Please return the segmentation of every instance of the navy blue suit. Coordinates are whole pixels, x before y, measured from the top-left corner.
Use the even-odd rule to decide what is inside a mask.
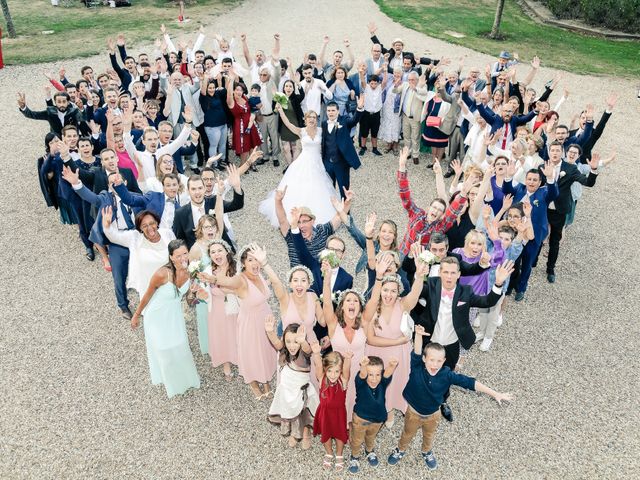
[[[96,194],[84,186],[80,189],[75,191],[83,200],[93,205],[97,208],[98,212],[95,222],[91,230],[90,239],[97,244],[104,245],[109,245],[109,258],[112,269],[112,273],[117,303],[120,309],[128,308],[129,303],[127,295],[126,280],[128,275],[129,253],[128,248],[108,242],[102,227],[102,209],[107,206],[113,207],[112,222],[117,222],[118,217],[122,216],[129,230],[134,228],[134,223],[131,217],[131,212],[124,207],[123,202],[120,202],[120,209],[116,208],[116,202],[113,193],[105,191]],[[133,209],[136,214],[139,210]]]
[[[350,183],[350,168],[358,169],[361,164],[350,134],[351,129],[357,125],[363,112],[357,110],[354,114],[348,114],[337,118],[338,125],[334,126],[331,133],[329,133],[327,120],[322,122],[322,158],[326,170],[335,185],[337,181],[339,191],[342,198],[345,198],[344,189],[349,189]]]
[[[165,199],[165,194],[162,192],[149,191],[143,195],[129,192],[124,184],[119,185],[114,187],[118,195],[124,204],[142,210],[149,210],[155,213],[160,217],[162,216],[166,202]],[[179,203],[176,209],[180,208]]]
[[[529,201],[532,207],[531,220],[534,232],[534,239],[528,242],[524,248],[521,257],[522,264],[521,269],[520,276],[515,287],[516,292],[525,292],[532,269],[534,263],[541,245],[548,233],[548,226],[547,211],[548,205],[558,197],[559,193],[558,185],[554,182],[538,189],[530,196]],[[513,199],[514,203],[521,202],[527,193],[526,185],[520,184],[514,187],[511,181],[506,181],[502,184],[504,193],[513,195]]]
[[[497,130],[504,127],[505,123],[501,116],[497,115],[490,109],[481,104],[476,104],[476,108],[482,117],[491,127],[491,133],[493,134]],[[516,115],[512,116],[509,122],[509,129],[508,133],[512,139],[515,137],[516,128],[527,123],[536,116],[538,112],[534,110],[525,115]]]

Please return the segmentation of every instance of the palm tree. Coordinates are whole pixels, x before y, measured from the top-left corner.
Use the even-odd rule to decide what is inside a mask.
[[[0,0],[0,5],[1,3],[3,13],[7,24],[8,34],[9,38],[16,38],[16,32],[6,0]]]
[[[504,8],[505,0],[498,0],[497,3],[495,16],[493,26],[490,34],[490,38],[495,39],[500,39],[500,32],[499,34],[500,28],[501,20]]]

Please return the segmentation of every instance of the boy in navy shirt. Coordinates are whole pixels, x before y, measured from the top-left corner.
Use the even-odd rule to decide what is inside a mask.
[[[355,379],[356,399],[355,403],[350,438],[351,456],[349,471],[356,474],[359,470],[359,459],[361,452],[362,444],[365,443],[365,452],[366,458],[372,467],[376,467],[379,462],[377,456],[373,450],[375,439],[383,423],[387,420],[386,402],[386,389],[391,382],[393,373],[398,365],[398,359],[390,358],[386,370],[382,359],[376,356],[365,357],[360,361],[360,373]]]
[[[441,417],[440,406],[444,400],[444,395],[451,385],[457,385],[463,388],[487,394],[494,398],[501,405],[502,400],[511,401],[513,397],[509,394],[497,392],[470,377],[453,372],[447,367],[442,368],[445,360],[445,351],[443,346],[438,343],[428,343],[422,355],[423,336],[428,335],[422,326],[416,324],[415,331],[414,349],[411,355],[411,369],[409,379],[402,394],[409,404],[406,412],[404,429],[398,445],[389,456],[388,463],[395,466],[405,454],[407,447],[421,427],[423,435],[422,455],[427,467],[431,470],[437,469],[437,462],[431,450],[438,423]]]

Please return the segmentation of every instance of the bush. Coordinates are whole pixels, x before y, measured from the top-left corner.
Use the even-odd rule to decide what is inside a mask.
[[[632,33],[640,33],[640,0],[541,0],[557,18],[566,19],[581,19],[591,25]]]

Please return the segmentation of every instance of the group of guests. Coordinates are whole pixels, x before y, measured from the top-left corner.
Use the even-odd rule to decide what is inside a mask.
[[[234,57],[235,40],[217,35],[207,48],[202,28],[192,46],[173,42],[163,25],[156,58],[128,55],[123,34],[107,41],[111,68],[95,76],[93,66],[83,67],[76,82],[46,74],[56,93],[46,98],[47,107],[39,112],[28,108],[25,93],[18,93],[18,107],[25,117],[49,121],[50,131],[45,138],[45,154],[38,161],[39,179],[47,204],[58,209],[62,223],[76,224],[88,261],[98,252],[104,269],[112,274],[118,308],[134,329],[142,322],[152,383],[164,385],[169,398],[201,385],[189,343],[182,302],[185,297],[197,324],[198,348],[229,381],[239,374],[257,400],[270,400],[268,418],[293,447],[311,448],[312,435],[319,435],[324,448],[323,468],[345,469],[344,445],[350,443],[349,472],[358,473],[363,455],[372,468],[379,464],[374,441],[381,428],[393,426],[396,410],[404,417],[403,433],[387,462],[393,466],[401,460],[418,429],[423,429],[422,456],[429,470],[438,467],[431,447],[440,417],[454,421],[449,399],[451,384],[485,393],[500,401],[512,399],[459,372],[468,352],[477,341],[482,352],[491,349],[508,295],[523,301],[533,267],[546,254],[547,281],[553,283],[563,232],[573,221],[583,186],[594,187],[599,171],[616,157],[603,158],[593,150],[616,104],[614,94],[605,99],[605,110],[596,126],[593,105],[587,105],[568,126],[557,112],[569,94],[566,90],[552,111],[549,101],[558,81],[549,82],[540,96],[531,86],[541,61],[535,57],[526,80],[517,82],[518,57],[502,51],[494,65],[485,67],[485,80],[474,66],[463,76],[464,65],[413,55],[398,37],[385,49],[370,23],[371,54],[357,63],[348,40],[327,60],[328,37],[324,37],[319,54],[307,53],[297,70],[290,58],[281,59],[278,33],[270,57],[261,49],[251,55],[245,34],[239,35],[246,66]],[[277,190],[267,199],[289,254],[291,270],[282,278],[270,265],[266,249],[252,242],[240,248],[228,214],[245,206],[241,177],[265,163],[297,165],[324,149],[322,135],[344,126],[364,157],[371,136],[371,153],[380,156],[379,139],[398,157],[398,194],[409,219],[402,237],[396,219],[379,220],[374,212],[368,215],[362,232],[351,215],[354,191],[338,178],[339,192],[328,181],[333,211],[326,222],[316,222],[313,192]],[[423,155],[434,174],[437,195],[425,210],[415,203],[408,170],[418,166]],[[347,243],[336,233],[343,225],[361,250],[354,273],[343,269]],[[354,277],[365,271],[367,286],[362,292],[353,288]],[[131,310],[128,289],[136,291],[140,300]],[[276,313],[269,302],[274,293],[278,306]]]

